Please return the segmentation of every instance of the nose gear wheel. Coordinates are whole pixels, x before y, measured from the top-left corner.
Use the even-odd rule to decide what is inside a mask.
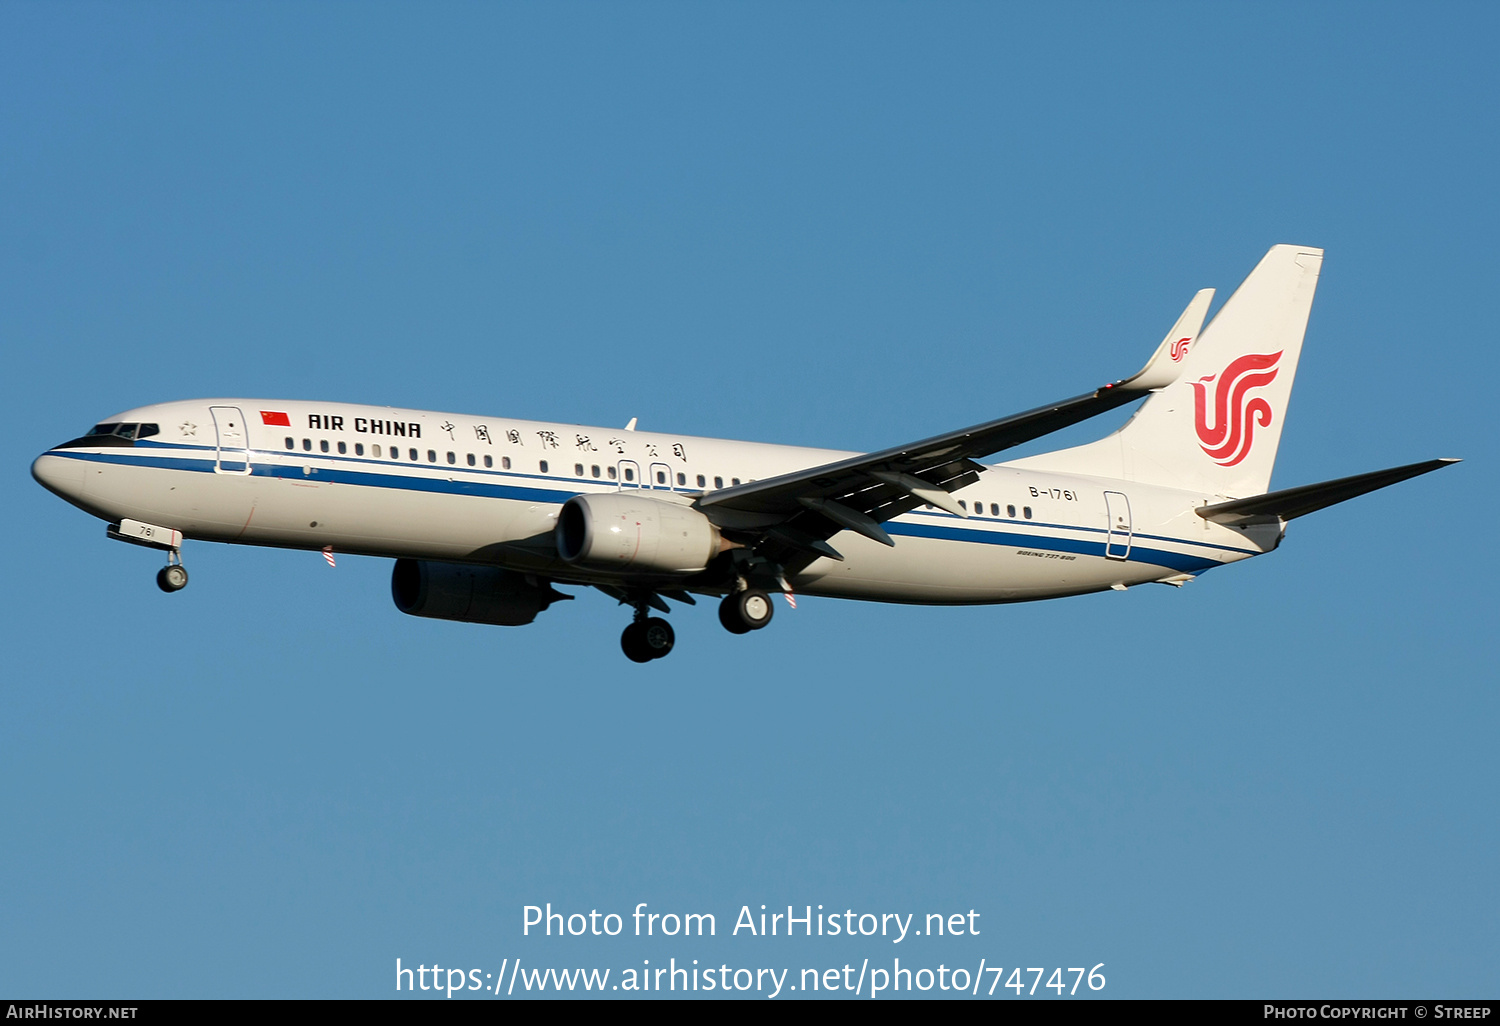
[[[180,590],[188,584],[188,575],[186,569],[179,563],[173,563],[161,568],[156,577],[156,583],[163,592],[172,593]]]

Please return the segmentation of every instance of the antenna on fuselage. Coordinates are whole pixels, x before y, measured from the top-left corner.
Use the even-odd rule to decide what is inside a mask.
[[[632,417],[624,428],[625,431],[635,431],[638,418]]]

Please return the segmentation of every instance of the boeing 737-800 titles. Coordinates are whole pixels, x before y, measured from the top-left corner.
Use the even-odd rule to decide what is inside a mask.
[[[49,490],[108,523],[109,537],[166,551],[159,587],[173,593],[188,582],[180,553],[185,538],[395,558],[391,587],[397,608],[413,615],[509,626],[527,624],[564,595],[554,585],[591,586],[634,608],[621,647],[637,663],[667,655],[675,642],[664,598],[693,605],[694,595],[718,597],[723,627],[740,634],[768,625],[776,592],[925,604],[1003,603],[1067,596],[1152,582],[1180,585],[1209,569],[1274,550],[1294,518],[1456,461],[1434,460],[1314,485],[1267,492],[1322,259],[1319,249],[1285,245],[1273,247],[1205,329],[1212,289],[1197,293],[1140,373],[1085,394],[1009,417],[866,454],[718,440],[634,429],[614,429],[323,402],[229,399],[170,402],[122,412],[36,458],[31,473]],[[1146,401],[1120,430],[1091,444],[993,465],[978,460],[1142,398]]]

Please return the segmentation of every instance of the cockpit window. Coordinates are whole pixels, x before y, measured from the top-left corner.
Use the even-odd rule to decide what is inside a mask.
[[[107,447],[133,447],[137,440],[160,434],[159,424],[151,423],[134,423],[106,422],[94,425],[88,434],[61,444],[58,448]]]
[[[130,440],[147,438],[160,433],[159,425],[154,423],[132,423],[111,422],[96,424],[86,437],[112,436]]]

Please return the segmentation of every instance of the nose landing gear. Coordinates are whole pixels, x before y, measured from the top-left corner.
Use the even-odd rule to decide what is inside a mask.
[[[106,533],[109,538],[149,548],[166,551],[168,563],[157,574],[156,583],[163,592],[174,593],[184,588],[188,582],[188,575],[181,558],[182,533],[177,530],[123,518],[118,524],[107,525]]]
[[[184,566],[178,562],[169,564],[160,569],[156,577],[156,583],[163,592],[172,593],[180,590],[188,584],[188,574]]]

